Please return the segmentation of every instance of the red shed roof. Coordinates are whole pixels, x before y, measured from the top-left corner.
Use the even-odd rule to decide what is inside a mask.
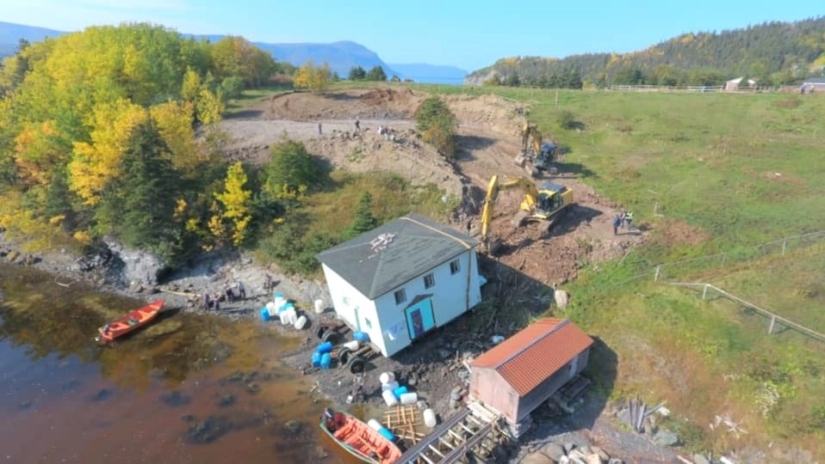
[[[535,322],[477,358],[471,363],[472,367],[495,369],[516,391],[520,396],[524,396],[592,345],[594,341],[574,324],[566,319],[545,318]]]

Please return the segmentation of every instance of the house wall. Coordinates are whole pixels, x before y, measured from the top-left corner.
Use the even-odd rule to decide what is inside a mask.
[[[443,263],[406,283],[378,297],[375,301],[384,343],[383,356],[391,356],[409,345],[412,341],[409,333],[405,309],[420,295],[431,295],[433,315],[436,328],[444,325],[478,304],[481,300],[477,258],[475,249],[471,249],[447,262]],[[432,272],[436,284],[430,288],[425,288],[424,277]],[[395,299],[395,292],[403,288],[407,299],[398,305]],[[451,274],[450,263],[455,260],[459,261],[459,273]]]
[[[518,414],[519,399],[518,394],[500,374],[493,368],[482,368],[474,367],[471,372],[470,381],[470,397],[497,411],[513,423]]]
[[[508,416],[508,421],[517,422],[529,414],[551,397],[556,391],[578,374],[586,367],[589,356],[589,349],[581,353],[562,368],[543,382],[522,398],[518,404],[518,411],[514,419]]]
[[[384,351],[384,340],[382,336],[381,326],[376,310],[375,303],[327,266],[322,264],[322,268],[325,276],[334,308],[339,317],[354,329],[359,330],[368,334],[372,343]]]

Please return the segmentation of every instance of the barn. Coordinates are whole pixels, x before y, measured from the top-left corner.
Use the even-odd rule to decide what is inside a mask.
[[[484,281],[479,275],[476,251],[479,241],[422,216],[411,213],[318,254],[317,258],[321,263],[335,311],[339,317],[355,330],[367,333],[373,345],[385,356],[391,356],[476,306],[481,300],[480,288]]]
[[[583,371],[587,364],[593,340],[572,322],[566,319],[546,318],[535,322],[478,357],[471,363],[470,392],[471,398],[502,414],[517,431],[517,424],[529,423],[529,414],[547,400],[563,386]]]

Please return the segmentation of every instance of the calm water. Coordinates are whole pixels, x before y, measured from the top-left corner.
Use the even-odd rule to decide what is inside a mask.
[[[97,348],[92,341],[98,325],[142,303],[88,291],[77,284],[68,289],[55,284],[52,277],[15,266],[0,266],[0,289],[5,297],[0,303],[0,461],[11,463],[276,463],[343,462],[340,452],[319,437],[317,423],[323,404],[314,404],[308,392],[312,385],[309,378],[295,378],[293,370],[279,363],[279,353],[296,347],[296,340],[280,338],[254,323],[229,324],[218,318],[173,313],[111,348]]]

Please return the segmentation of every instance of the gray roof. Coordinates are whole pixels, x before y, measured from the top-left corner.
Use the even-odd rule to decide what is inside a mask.
[[[394,221],[390,222],[318,254],[317,259],[336,273],[370,299],[374,299],[406,283],[445,262],[478,245],[480,242],[455,230],[419,215],[410,213]]]

